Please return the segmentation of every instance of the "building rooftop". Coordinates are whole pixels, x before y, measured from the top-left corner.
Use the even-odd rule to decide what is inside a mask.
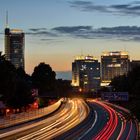
[[[115,56],[124,55],[128,55],[128,52],[126,51],[114,51],[112,52],[104,52],[103,51],[102,56]]]
[[[11,29],[10,32],[13,33],[18,34],[19,33],[23,33],[23,30],[17,29]]]
[[[97,58],[93,56],[89,55],[86,56],[82,55],[78,55],[80,56],[77,56],[76,55],[75,60],[97,60]]]

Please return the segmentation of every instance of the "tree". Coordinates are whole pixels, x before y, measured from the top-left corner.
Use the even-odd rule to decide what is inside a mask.
[[[61,97],[67,97],[71,95],[72,94],[72,90],[71,81],[67,80],[58,79],[57,81],[56,79],[56,91],[58,96]]]
[[[9,99],[10,101],[11,96],[13,96],[16,90],[16,68],[9,61],[5,60],[5,58],[0,56],[0,92],[2,99],[5,104],[8,104]]]
[[[17,69],[16,72],[17,76],[16,74],[16,88],[15,93],[11,97],[8,103],[8,105],[14,108],[20,108],[25,107],[30,104],[33,103],[34,99],[33,95],[32,97],[31,88],[31,81],[30,76],[26,74],[26,73],[22,67],[21,67]]]
[[[17,76],[18,80],[22,80],[26,82],[30,87],[31,89],[32,87],[32,83],[31,76],[27,74],[23,68],[22,67],[18,67],[20,68],[17,68],[16,73],[17,71]]]
[[[113,88],[114,89],[116,90],[114,91],[128,91],[131,95],[135,96],[140,97],[140,66],[138,66],[136,67],[126,75],[124,75],[116,77],[113,79],[112,80],[110,84]]]
[[[10,101],[9,99],[8,105],[13,108],[19,108],[19,109],[23,107],[25,107],[32,103],[33,103],[34,99],[32,95],[30,86],[28,85],[26,81],[22,80],[21,80],[17,82],[17,86],[16,91],[12,97],[11,95]]]
[[[34,68],[34,73],[33,71],[32,78],[33,85],[36,89],[37,87],[39,91],[39,95],[45,95],[43,94],[47,95],[47,93],[54,91],[55,87],[55,81],[56,83],[55,78],[56,74],[55,73],[52,69],[49,64],[41,63],[39,65]]]
[[[140,66],[138,66],[133,69],[133,70],[128,73],[128,78],[129,88],[129,92],[134,95],[140,97]]]
[[[16,69],[14,65],[9,61],[5,60],[5,57],[0,55],[0,89],[1,99],[7,106],[15,108],[20,108],[24,106],[26,106],[30,103],[32,103],[34,99],[33,98],[31,92],[31,84],[28,84],[32,82],[30,81],[29,83],[29,77],[22,68],[20,68]]]
[[[128,81],[128,77],[125,75],[121,75],[123,76],[118,76],[113,79],[112,80],[110,84],[112,86],[112,90],[115,91],[119,91],[124,92],[128,91],[129,86]]]

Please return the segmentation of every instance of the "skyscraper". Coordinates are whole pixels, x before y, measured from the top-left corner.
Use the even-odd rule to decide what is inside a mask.
[[[72,86],[76,87],[81,91],[86,91],[84,92],[91,91],[95,91],[99,88],[100,84],[100,64],[97,59],[96,59],[92,56],[86,56],[80,55],[82,56],[77,56],[75,60],[72,64]]]
[[[130,69],[130,61],[129,56],[127,52],[117,51],[115,52],[104,52],[101,57],[101,79],[102,85],[107,85],[111,82],[111,78],[112,79],[116,76],[127,74]]]
[[[24,67],[24,34],[22,30],[17,29],[13,29],[9,30],[11,29],[7,27],[5,29],[5,56],[7,60],[11,61],[11,63],[15,65],[16,68],[21,67],[25,68]]]

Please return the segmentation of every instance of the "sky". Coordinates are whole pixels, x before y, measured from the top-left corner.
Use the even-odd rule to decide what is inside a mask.
[[[71,65],[74,60],[74,57],[81,54],[86,55],[92,55],[96,57],[100,60],[102,52],[107,51],[128,51],[131,59],[140,60],[140,0],[73,0],[0,0],[0,51],[4,51],[4,36],[5,20],[6,12],[8,9],[9,17],[9,26],[11,29],[16,28],[22,29],[25,33],[25,69],[28,74],[32,73],[35,66],[37,66],[40,62],[44,62],[50,65],[54,71],[71,71]]]

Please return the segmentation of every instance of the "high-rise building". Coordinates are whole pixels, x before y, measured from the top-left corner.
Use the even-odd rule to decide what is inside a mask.
[[[21,67],[25,68],[24,67],[24,34],[22,30],[17,29],[13,29],[9,30],[11,29],[7,27],[5,30],[5,56],[7,60],[11,61],[12,64],[15,65],[16,68]]]
[[[82,56],[78,56],[74,59],[76,60],[72,63],[72,86],[77,87],[78,90],[81,91],[86,91],[84,92],[91,91],[95,91],[99,88],[100,84],[100,64],[97,59],[92,56],[86,56],[80,55]]]
[[[101,84],[102,86],[107,85],[108,85],[114,77],[121,75],[127,74],[130,69],[130,61],[129,56],[127,52],[117,51],[115,52],[104,52],[101,57]]]

